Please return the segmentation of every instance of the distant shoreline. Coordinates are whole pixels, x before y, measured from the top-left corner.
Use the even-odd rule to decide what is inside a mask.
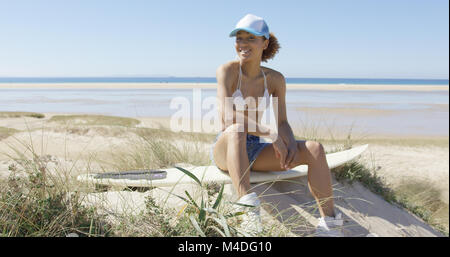
[[[3,83],[177,83],[200,84],[206,83],[209,84],[216,84],[217,82],[216,77],[184,77],[164,76],[144,77],[146,76],[134,77],[115,76],[105,77],[88,77],[0,77],[0,84]],[[286,84],[324,84],[343,85],[347,84],[356,85],[429,85],[442,86],[449,85],[449,79],[429,79],[388,78],[328,78],[294,77],[286,77]]]
[[[212,89],[217,88],[217,83],[121,83],[117,82],[111,83],[103,83],[100,82],[96,83],[0,83],[0,89],[191,89],[195,88]],[[370,90],[377,91],[381,90],[388,91],[439,91],[449,91],[449,85],[403,85],[393,84],[389,85],[369,84],[293,84],[287,83],[287,89],[304,90]]]

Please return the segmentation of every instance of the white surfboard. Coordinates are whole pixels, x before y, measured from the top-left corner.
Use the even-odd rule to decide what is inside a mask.
[[[77,180],[84,182],[107,186],[136,187],[162,187],[173,186],[177,184],[197,183],[194,179],[187,175],[183,172],[176,168],[167,168],[160,171],[166,171],[166,177],[162,179],[150,179],[150,176],[143,173],[123,172],[88,174],[78,175]],[[284,180],[307,175],[308,165],[300,165],[290,170],[284,171],[278,171],[262,172],[252,171],[250,174],[250,183],[256,183],[279,180]],[[199,179],[202,183],[215,182],[220,184],[223,183],[227,184],[232,183],[230,176],[227,173],[220,170],[215,166],[197,166],[190,168],[185,168]],[[337,167],[356,158],[364,152],[367,148],[368,144],[346,150],[326,155],[328,165],[330,169]],[[157,173],[152,175],[157,178],[160,174]]]

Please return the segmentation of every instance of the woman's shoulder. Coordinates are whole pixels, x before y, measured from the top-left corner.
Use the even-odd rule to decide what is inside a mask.
[[[280,72],[278,71],[267,67],[261,66],[268,79],[269,80],[274,83],[278,83],[286,81],[284,75]]]
[[[267,79],[267,83],[270,95],[275,93],[280,91],[278,90],[284,91],[286,87],[286,84],[284,75],[280,72],[273,69],[262,66],[263,70],[266,75]]]
[[[218,83],[218,87],[226,88],[225,89],[230,92],[233,91],[234,85],[237,80],[239,74],[238,73],[239,68],[238,67],[239,63],[240,62],[230,61],[219,66],[216,71],[216,78]]]
[[[219,86],[221,85],[225,87],[228,90],[232,90],[234,84],[238,77],[239,63],[238,61],[230,61],[219,66],[216,71],[216,78]]]
[[[239,62],[240,61],[230,61],[220,65],[217,69],[216,74],[228,75],[233,73],[237,73]]]

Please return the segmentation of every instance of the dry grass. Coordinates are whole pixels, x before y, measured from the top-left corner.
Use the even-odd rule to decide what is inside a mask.
[[[15,133],[19,132],[19,130],[11,128],[4,127],[0,127],[0,140],[4,139],[14,134]]]
[[[440,190],[431,183],[427,181],[415,179],[406,178],[402,183],[396,186],[394,190],[396,197],[396,202],[397,202],[423,219],[423,220],[448,236],[449,234],[449,204],[440,200]]]
[[[448,236],[449,232],[449,204],[442,201],[440,196],[441,192],[434,184],[427,181],[410,178],[405,178],[400,184],[393,187],[387,185],[386,181],[378,175],[374,168],[369,168],[356,162],[351,162],[336,169],[336,180],[349,182],[358,181],[371,191],[381,196],[387,201],[403,207],[415,214],[437,230]]]
[[[95,126],[118,126],[133,127],[139,124],[140,121],[132,118],[111,116],[99,115],[55,115],[47,121],[50,122],[55,122],[60,124],[69,125],[74,125]]]
[[[15,155],[9,157],[15,164],[9,166],[10,174],[7,179],[0,181],[0,235],[9,237],[48,236],[55,237],[67,235],[74,232],[86,236],[105,236],[109,234],[109,226],[102,217],[96,214],[94,208],[86,208],[81,204],[82,200],[79,192],[68,183],[69,178],[58,174],[65,174],[64,172],[53,174],[47,168],[48,159],[36,153],[32,145],[26,144],[32,155],[31,159],[23,153],[14,148]]]
[[[84,236],[194,236],[227,236],[246,235],[238,231],[239,218],[232,211],[232,203],[224,198],[220,200],[214,211],[205,207],[212,207],[219,197],[220,185],[200,185],[201,202],[197,196],[192,200],[186,195],[178,195],[187,200],[186,206],[182,212],[156,202],[151,196],[147,198],[145,212],[137,216],[115,214],[116,222],[112,223],[95,208],[86,208],[83,204],[84,196],[97,192],[74,181],[74,177],[64,170],[57,170],[52,173],[48,172],[44,153],[37,153],[30,142],[23,142],[31,156],[25,156],[21,151],[15,151],[15,156],[9,156],[17,164],[10,167],[11,175],[6,181],[1,181],[0,214],[0,233],[4,236],[64,236],[73,231]],[[215,135],[196,133],[176,133],[163,129],[136,128],[138,121],[127,118],[92,115],[70,115],[66,116],[55,116],[49,120],[66,126],[58,128],[72,134],[85,134],[93,128],[108,131],[123,127],[113,133],[132,132],[138,137],[131,139],[127,149],[110,149],[110,162],[103,159],[91,159],[107,170],[149,169],[173,166],[178,163],[189,163],[195,165],[210,165],[209,154],[203,145],[212,143]],[[412,211],[443,232],[448,231],[448,207],[437,201],[438,197],[432,186],[415,181],[408,181],[396,188],[389,188],[377,177],[375,172],[359,164],[349,164],[341,169],[340,177],[349,181],[358,180],[374,192],[383,196],[389,201],[395,202]],[[354,137],[350,128],[347,134],[339,138],[333,135],[320,135],[315,132],[319,125],[314,124],[296,134],[296,139],[309,139],[336,146],[329,153],[350,148],[355,144],[377,142]],[[289,236],[291,231],[302,235],[301,229],[307,226],[304,218],[298,214],[282,221],[285,229],[281,229],[279,224],[265,224],[264,231],[258,236]],[[273,218],[281,217],[288,210],[276,210]],[[431,142],[448,146],[448,139],[443,144],[441,140]],[[4,129],[4,134],[18,132]],[[19,170],[26,176],[16,176]],[[392,139],[392,143],[399,143],[398,139]],[[208,211],[202,211],[202,204]],[[446,222],[446,230],[441,227]],[[413,142],[406,140],[406,144]]]
[[[36,118],[40,119],[45,117],[45,115],[40,113],[28,112],[8,112],[2,111],[4,112],[0,112],[0,118],[12,118],[29,117]]]

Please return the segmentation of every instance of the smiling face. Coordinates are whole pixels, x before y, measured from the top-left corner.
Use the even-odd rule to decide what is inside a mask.
[[[236,36],[235,47],[238,54],[239,58],[243,61],[255,60],[260,62],[262,56],[263,50],[267,48],[269,41],[263,36],[256,36],[248,32],[242,30],[237,32]]]

